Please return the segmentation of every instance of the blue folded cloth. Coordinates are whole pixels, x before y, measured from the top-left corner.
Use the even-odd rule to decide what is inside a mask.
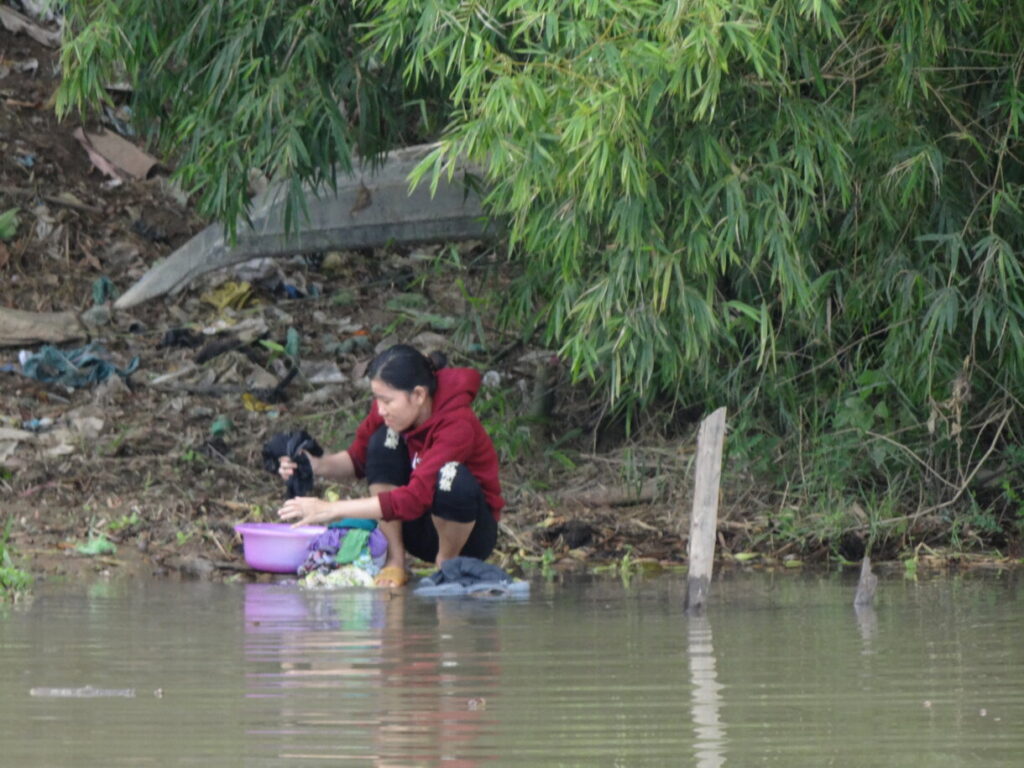
[[[507,597],[521,597],[529,595],[529,582],[514,579],[500,568],[472,557],[462,556],[446,560],[438,571],[420,580],[414,594],[422,596],[450,596],[467,595],[475,597],[502,598]]]
[[[529,582],[522,580],[516,580],[508,583],[500,582],[484,582],[472,585],[462,585],[454,582],[440,585],[424,584],[426,579],[420,581],[419,585],[414,589],[413,594],[423,597],[435,597],[466,596],[483,599],[524,598],[529,596],[530,590]]]

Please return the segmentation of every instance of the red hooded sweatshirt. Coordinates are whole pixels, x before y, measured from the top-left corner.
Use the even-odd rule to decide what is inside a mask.
[[[437,388],[433,398],[432,414],[425,422],[402,433],[411,459],[412,471],[409,484],[379,495],[384,520],[415,520],[432,507],[438,472],[448,462],[458,462],[466,466],[479,483],[495,520],[500,519],[500,512],[504,505],[498,477],[498,458],[492,442],[470,406],[482,384],[479,372],[468,368],[443,368],[437,372]],[[354,464],[357,477],[364,477],[369,439],[384,422],[373,402],[369,413],[359,426],[348,452]]]

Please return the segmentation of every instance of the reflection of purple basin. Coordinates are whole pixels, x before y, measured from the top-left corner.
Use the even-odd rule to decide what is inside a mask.
[[[279,631],[282,625],[294,624],[298,626],[309,618],[309,608],[302,592],[292,586],[284,587],[277,584],[245,584],[244,613],[248,631],[256,631],[249,626],[259,627],[267,623],[269,631]]]
[[[310,542],[327,529],[320,526],[304,526],[296,527],[283,523],[244,523],[234,526],[235,531],[243,537],[244,556],[248,565],[254,569],[278,573],[295,573],[297,569],[306,559]]]

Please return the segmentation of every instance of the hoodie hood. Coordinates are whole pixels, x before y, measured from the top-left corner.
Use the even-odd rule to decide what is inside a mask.
[[[480,388],[482,379],[481,375],[477,370],[469,368],[443,368],[437,372],[437,389],[433,397],[433,408],[432,415],[423,425],[429,424],[437,416],[457,409],[470,407]]]

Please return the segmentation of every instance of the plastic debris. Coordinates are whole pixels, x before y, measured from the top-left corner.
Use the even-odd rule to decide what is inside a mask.
[[[18,208],[12,208],[0,214],[0,241],[5,240],[10,240],[16,235],[18,226]]]
[[[44,382],[57,383],[73,388],[78,388],[102,382],[114,373],[122,377],[127,377],[137,369],[139,364],[139,357],[133,357],[126,368],[118,368],[106,359],[106,349],[101,345],[94,342],[80,348],[64,351],[49,345],[42,346],[38,353],[29,355],[22,360],[22,375]]]
[[[73,135],[86,150],[94,166],[106,175],[121,181],[127,178],[146,179],[157,165],[157,160],[114,132],[109,131],[95,132],[87,132],[80,127],[74,131]]]
[[[228,308],[242,309],[252,297],[252,285],[247,282],[226,282],[214,291],[203,294],[201,300],[221,310]]]
[[[166,243],[169,239],[167,234],[164,230],[140,217],[134,220],[131,225],[131,230],[151,242]]]
[[[210,435],[215,437],[223,435],[230,431],[234,427],[232,420],[227,416],[222,415],[215,419],[210,428]]]
[[[397,293],[387,301],[385,307],[390,310],[395,311],[421,310],[426,308],[430,302],[424,295],[416,293]]]
[[[127,105],[119,106],[115,108],[107,104],[104,108],[105,121],[121,135],[127,137],[135,137],[135,131],[130,122],[132,115],[131,108]]]
[[[177,328],[166,331],[160,342],[158,343],[157,348],[176,347],[185,347],[194,349],[200,346],[204,343],[204,337],[200,334],[190,329],[184,328]]]
[[[112,314],[109,304],[99,304],[87,310],[79,316],[84,325],[89,328],[98,328],[108,325],[112,319]]]
[[[92,285],[92,291],[93,301],[95,305],[100,305],[117,298],[119,294],[113,282],[107,276],[101,276],[94,281]]]
[[[75,546],[75,551],[80,554],[87,556],[92,556],[114,554],[117,547],[104,536],[100,536],[91,538],[85,543],[79,544]]]
[[[315,385],[335,384],[344,383],[348,379],[340,369],[338,365],[332,361],[305,361],[302,366],[303,372],[308,382]]]
[[[35,418],[23,421],[22,424],[22,428],[31,432],[36,433],[45,431],[51,428],[54,423],[54,419],[47,417],[42,418]]]
[[[294,327],[289,327],[286,334],[285,352],[292,358],[297,360],[299,356],[300,344],[300,337],[298,332]]]
[[[274,410],[274,406],[265,402],[252,393],[247,392],[242,394],[242,403],[246,410],[252,412],[266,412]]]

